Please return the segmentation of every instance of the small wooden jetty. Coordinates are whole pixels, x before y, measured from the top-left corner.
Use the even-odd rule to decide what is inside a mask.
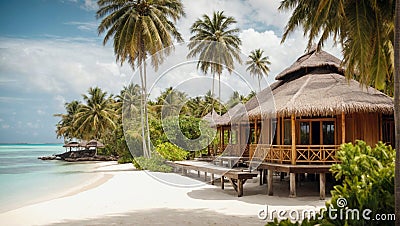
[[[246,169],[242,169],[238,168],[232,169],[212,164],[212,163],[201,161],[176,161],[174,162],[169,162],[170,165],[181,170],[183,175],[187,175],[189,170],[193,170],[197,171],[199,178],[201,172],[205,172],[204,173],[205,180],[207,180],[207,173],[211,173],[211,184],[214,184],[215,179],[215,175],[220,175],[221,184],[221,188],[224,189],[225,178],[231,183],[234,189],[237,193],[238,198],[239,197],[243,196],[243,187],[246,181],[253,178],[258,176],[258,173],[254,173],[246,171]]]

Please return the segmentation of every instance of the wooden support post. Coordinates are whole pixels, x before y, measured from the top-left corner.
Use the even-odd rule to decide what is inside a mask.
[[[219,133],[220,137],[219,147],[220,145],[219,150],[220,148],[220,153],[224,152],[223,151],[222,148],[223,150],[223,141],[224,143],[223,138],[223,132],[224,130],[222,125],[220,128],[220,135]]]
[[[198,172],[198,177],[200,177],[200,171],[198,169],[197,174]]]
[[[204,180],[207,181],[207,172],[204,172]]]
[[[342,138],[342,144],[345,143],[346,138],[345,135],[346,128],[345,127],[345,114],[343,111],[341,114],[341,122]]]
[[[224,190],[224,177],[222,174],[221,179],[221,189]]]
[[[261,169],[257,170],[259,171],[260,179],[259,184],[262,185],[263,183],[263,170]]]
[[[273,172],[272,170],[268,170],[268,180],[267,184],[268,190],[268,195],[271,196],[273,195]]]
[[[277,132],[276,137],[277,135],[277,144],[280,145],[281,145],[281,125],[282,127],[281,119],[282,118],[278,117],[277,122]]]
[[[258,144],[259,143],[258,140],[258,133],[257,135],[258,126],[257,119],[255,119],[254,122],[254,144]]]
[[[290,173],[290,192],[289,197],[291,198],[295,198],[296,196],[296,174],[294,173]]]
[[[297,155],[296,148],[296,138],[295,133],[296,135],[295,124],[295,116],[293,113],[291,116],[291,148],[291,164],[294,165],[296,164]]]
[[[321,200],[325,200],[325,190],[326,178],[326,174],[324,173],[320,173],[320,198]]]
[[[214,185],[214,173],[212,173],[211,176],[211,185]]]
[[[243,195],[243,185],[244,183],[242,179],[238,179],[237,182],[238,184],[237,189],[238,197],[242,197]]]
[[[264,185],[267,181],[267,169],[263,169],[263,183]]]

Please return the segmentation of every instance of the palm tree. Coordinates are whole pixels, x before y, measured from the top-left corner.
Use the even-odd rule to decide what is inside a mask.
[[[98,34],[106,32],[103,42],[104,46],[110,38],[115,39],[113,43],[116,60],[122,64],[127,60],[133,69],[138,65],[142,91],[141,104],[142,133],[143,141],[143,150],[145,156],[150,156],[150,140],[148,119],[147,100],[146,57],[150,56],[154,67],[157,71],[158,66],[162,61],[164,56],[169,54],[174,40],[183,41],[181,35],[177,30],[174,23],[184,15],[183,5],[180,0],[165,0],[161,1],[141,0],[98,0],[99,9],[96,14],[98,19],[103,18],[98,28]],[[147,137],[147,146],[145,140]]]
[[[181,112],[183,113],[187,112],[187,106],[185,106],[185,102],[187,101],[187,94],[183,92],[177,90],[172,87],[170,87],[165,89],[156,100],[155,107],[155,109],[158,115],[163,117],[172,116],[176,116],[180,114]]]
[[[268,58],[268,56],[263,56],[264,51],[260,49],[257,49],[250,52],[249,58],[246,62],[247,67],[246,70],[247,71],[253,76],[257,76],[258,77],[259,91],[261,91],[261,87],[260,82],[263,76],[267,77],[270,70],[271,69],[267,66],[271,64],[271,63]]]
[[[56,114],[53,116],[60,117],[61,117],[61,120],[57,123],[56,127],[57,129],[56,130],[57,138],[64,137],[64,141],[65,139],[69,140],[75,137],[76,130],[74,126],[74,118],[79,109],[80,103],[79,101],[73,101],[69,103],[65,103],[66,114]]]
[[[219,95],[218,99],[221,103],[221,94],[220,77],[224,67],[231,73],[234,68],[234,59],[240,63],[242,62],[239,54],[240,50],[241,41],[238,36],[239,30],[238,28],[229,28],[238,22],[232,17],[228,17],[224,15],[223,11],[219,12],[214,12],[212,18],[207,15],[203,15],[202,18],[197,19],[190,29],[193,35],[190,39],[190,43],[187,45],[190,51],[187,57],[190,58],[195,57],[199,54],[199,59],[197,66],[205,75],[209,71],[211,72],[213,77],[212,90],[212,95],[214,95],[214,86],[215,74],[218,73],[219,87]],[[214,102],[212,106],[214,109]]]
[[[400,11],[400,5],[399,1],[390,0],[386,1],[361,0],[326,0],[316,1],[282,0],[279,10],[290,10],[294,9],[293,13],[286,26],[282,41],[283,43],[288,35],[292,32],[299,26],[303,27],[304,33],[309,37],[308,47],[311,47],[313,40],[319,38],[317,47],[321,48],[326,40],[330,37],[343,46],[344,65],[346,68],[346,76],[351,79],[354,75],[364,85],[372,85],[379,89],[383,89],[386,84],[393,86],[394,96],[395,146],[396,150],[395,179],[395,198],[396,224],[400,223],[400,103],[400,52]]]
[[[85,103],[79,105],[79,109],[74,118],[74,126],[79,136],[77,138],[89,140],[90,139],[98,139],[102,138],[102,134],[106,133],[108,130],[112,130],[116,128],[116,123],[115,123],[119,116],[118,112],[115,109],[115,103],[111,97],[107,97],[107,92],[103,92],[99,87],[89,88],[88,93],[90,95],[82,95]]]

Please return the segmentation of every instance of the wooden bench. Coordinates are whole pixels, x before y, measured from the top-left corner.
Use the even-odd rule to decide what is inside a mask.
[[[221,175],[221,188],[224,189],[225,178],[227,178],[232,185],[238,196],[239,197],[243,196],[243,186],[247,180],[258,176],[258,173],[245,172],[239,169],[230,169],[218,166],[208,163],[204,162],[188,161],[178,161],[174,162],[167,162],[171,165],[182,169],[182,174],[185,175],[187,174],[187,170],[194,170],[198,171],[198,176],[200,176],[200,172],[204,172],[205,176],[205,180],[207,180],[207,173],[211,173],[211,184],[214,184],[214,174]]]

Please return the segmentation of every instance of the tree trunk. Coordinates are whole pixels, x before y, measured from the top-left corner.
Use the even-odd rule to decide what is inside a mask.
[[[218,87],[219,91],[218,101],[219,111],[220,116],[221,114],[222,109],[220,108],[222,108],[221,103],[221,85],[220,74],[218,74],[219,88]]]
[[[142,71],[142,67],[140,64],[139,69],[140,76],[142,88],[141,89],[141,107],[140,111],[141,125],[142,145],[144,158],[145,157],[149,157],[147,151],[147,146],[145,140],[145,128],[144,115],[144,107],[143,107],[145,102],[144,97],[144,90],[143,90],[144,85]]]
[[[147,100],[148,97],[147,92],[147,82],[146,65],[146,58],[145,56],[143,61],[144,67],[144,72],[143,70],[144,79],[145,89],[144,87],[145,97],[145,103],[144,107],[146,119],[146,123],[147,137],[147,144],[148,154],[150,158],[151,156],[151,143],[150,138],[149,121],[148,117]]]
[[[211,115],[213,114],[214,110],[214,101],[215,103],[214,98],[214,93],[215,87],[214,89],[215,84],[214,86],[215,77],[215,73],[213,73],[212,84],[212,91],[211,95],[212,99],[212,104]]]
[[[395,133],[395,147],[396,151],[395,174],[395,211],[396,225],[400,225],[400,1],[397,0],[395,4],[396,4],[395,9],[395,22],[394,53],[394,111]]]

